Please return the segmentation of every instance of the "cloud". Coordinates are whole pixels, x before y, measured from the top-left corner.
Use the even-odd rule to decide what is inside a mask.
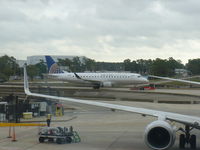
[[[76,55],[84,55],[94,59],[106,61],[122,61],[127,58],[133,59],[162,57],[163,58],[173,57],[177,59],[181,59],[185,62],[189,59],[199,57],[198,50],[200,46],[198,43],[200,39],[199,27],[200,23],[199,19],[200,15],[200,2],[195,0],[170,0],[166,1],[158,0],[96,0],[34,0],[16,0],[14,1],[0,0],[0,47],[1,53],[5,53],[16,57],[19,59],[25,59],[28,55],[45,54]],[[195,52],[192,55],[191,51]]]

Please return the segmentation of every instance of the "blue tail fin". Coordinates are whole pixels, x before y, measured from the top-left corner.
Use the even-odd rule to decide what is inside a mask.
[[[52,58],[51,56],[45,56],[48,68],[48,73],[53,74],[55,74],[64,73]]]

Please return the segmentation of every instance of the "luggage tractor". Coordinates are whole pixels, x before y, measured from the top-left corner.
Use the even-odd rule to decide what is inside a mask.
[[[80,137],[76,131],[74,131],[72,126],[68,127],[70,128],[64,127],[48,127],[42,128],[39,132],[39,141],[40,143],[47,142],[56,142],[57,144],[72,143],[77,143],[81,141]]]

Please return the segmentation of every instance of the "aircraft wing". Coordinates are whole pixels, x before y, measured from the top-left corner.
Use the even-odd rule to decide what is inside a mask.
[[[74,75],[75,75],[77,79],[85,81],[89,83],[96,84],[101,84],[101,82],[96,80],[90,80],[81,78],[77,73],[74,73]]]
[[[200,117],[191,116],[187,115],[183,115],[181,114],[168,112],[160,111],[149,109],[133,107],[129,106],[119,105],[101,102],[94,101],[88,100],[76,99],[67,97],[63,97],[53,96],[30,92],[27,77],[26,67],[24,67],[24,90],[27,95],[27,96],[31,96],[47,98],[48,99],[66,101],[71,102],[84,104],[102,107],[119,110],[136,113],[141,114],[144,116],[151,116],[156,117],[161,120],[168,120],[178,122],[187,125],[189,125],[195,128],[200,129]]]
[[[190,81],[181,79],[177,79],[165,77],[156,76],[152,75],[149,75],[149,77],[155,78],[168,80],[172,81],[176,81],[181,82],[192,84],[200,85],[200,82]]]

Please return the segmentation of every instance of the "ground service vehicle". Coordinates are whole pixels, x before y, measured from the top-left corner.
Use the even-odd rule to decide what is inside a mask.
[[[73,131],[73,127],[71,125],[69,128],[65,127],[48,127],[42,128],[39,132],[39,142],[42,143],[46,141],[51,142],[56,142],[57,144],[70,143],[77,143],[81,141],[81,140],[77,132],[75,131]]]

